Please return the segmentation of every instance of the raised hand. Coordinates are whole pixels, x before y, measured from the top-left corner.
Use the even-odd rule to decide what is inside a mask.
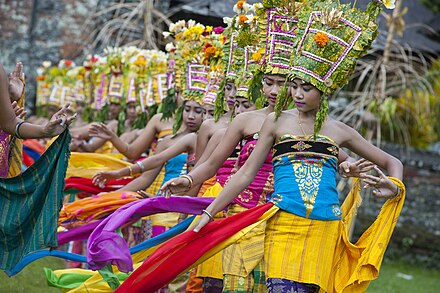
[[[18,62],[15,67],[13,72],[9,75],[9,92],[11,100],[12,101],[16,101],[20,99],[23,93],[24,87],[24,81],[23,64],[20,62]]]
[[[190,187],[190,183],[188,179],[184,178],[175,178],[170,180],[163,184],[160,190],[163,195],[167,198],[172,194],[177,194],[182,193],[188,191]]]
[[[89,135],[93,137],[97,137],[101,138],[105,140],[110,140],[113,136],[117,136],[116,135],[112,130],[108,128],[106,124],[102,123],[92,123],[89,129]]]
[[[353,163],[346,161],[342,162],[339,166],[339,170],[341,174],[342,175],[346,177],[360,177],[361,173],[366,173],[372,170],[374,170],[373,169],[375,165],[371,162],[365,159],[361,159]]]
[[[113,170],[109,171],[101,171],[93,175],[92,182],[94,184],[101,188],[103,188],[105,187],[105,183],[109,180],[117,179],[121,177],[118,172],[117,170]]]
[[[377,166],[374,166],[374,170],[378,173],[378,176],[370,175],[363,173],[360,176],[365,184],[364,188],[372,187],[373,189],[372,195],[377,197],[384,198],[393,198],[399,194],[399,190],[398,186],[391,181]]]
[[[73,116],[71,116],[67,114],[70,105],[69,103],[65,105],[62,108],[52,116],[50,120],[44,127],[45,137],[52,137],[58,135],[62,133],[66,127],[70,125],[76,117],[77,116],[76,112]]]

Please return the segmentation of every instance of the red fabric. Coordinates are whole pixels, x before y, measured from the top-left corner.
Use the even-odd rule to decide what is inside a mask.
[[[24,140],[23,141],[23,145],[31,149],[40,154],[40,155],[44,153],[46,149],[45,148],[38,140],[34,139],[26,139]]]
[[[25,152],[23,150],[22,155],[23,160],[22,158],[22,160],[23,164],[27,167],[32,166],[30,165],[34,164],[34,159]]]
[[[201,257],[212,248],[224,241],[239,231],[255,222],[268,210],[274,205],[271,202],[248,210],[230,217],[214,221],[205,226],[202,230],[196,233],[191,230],[181,234],[171,239],[158,248],[145,262],[128,277],[116,291],[117,293],[128,292],[134,293],[139,292],[154,292],[170,282],[182,272],[186,270]]]
[[[92,194],[98,194],[102,192],[109,192],[114,191],[127,184],[133,180],[132,178],[128,178],[113,180],[109,180],[104,188],[100,188],[92,183],[92,179],[89,178],[72,177],[65,179],[65,190],[74,188],[87,193]]]

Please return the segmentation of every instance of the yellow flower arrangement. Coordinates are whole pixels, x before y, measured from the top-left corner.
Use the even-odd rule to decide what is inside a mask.
[[[239,15],[238,19],[238,23],[241,25],[243,25],[247,20],[248,22],[248,17],[245,15]]]

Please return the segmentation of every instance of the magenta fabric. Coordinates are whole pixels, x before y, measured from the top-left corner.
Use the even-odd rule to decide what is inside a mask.
[[[59,232],[58,235],[58,245],[61,245],[71,241],[85,240],[89,237],[92,232],[103,220],[104,219],[100,219],[100,220],[85,224],[85,225],[68,230],[70,231],[63,232]]]
[[[217,182],[223,187],[231,175],[231,173],[235,165],[236,161],[236,159],[232,159],[228,158],[222,165],[218,170],[216,174],[216,182]]]
[[[115,230],[126,223],[152,214],[168,212],[179,212],[187,214],[201,214],[203,210],[215,199],[213,198],[184,197],[173,196],[169,198],[161,197],[157,197],[139,200],[125,205],[103,220],[94,230],[88,239],[87,248],[87,261],[92,270],[98,270],[108,264],[116,265],[121,272],[128,272],[133,270],[132,258],[127,243]]]
[[[272,164],[272,152],[270,152],[262,166],[257,173],[253,182],[240,193],[232,202],[249,209],[267,202],[265,198],[273,192],[273,178],[274,180]],[[251,154],[255,147],[258,140],[258,133],[247,136],[241,141],[241,148],[237,164],[239,168],[243,166]]]

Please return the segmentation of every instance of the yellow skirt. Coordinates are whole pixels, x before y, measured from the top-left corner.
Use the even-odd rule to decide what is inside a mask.
[[[400,180],[390,177],[393,182],[401,189],[398,196],[385,202],[376,220],[362,235],[360,239],[354,244],[349,241],[349,229],[357,210],[362,200],[360,196],[360,183],[356,179],[354,186],[341,207],[343,215],[343,221],[322,221],[303,218],[278,209],[274,216],[267,220],[265,246],[266,278],[282,278],[302,283],[316,284],[321,288],[320,292],[345,292],[365,292],[371,281],[377,278],[385,251],[401,211],[405,197],[405,187]]]
[[[223,250],[223,274],[232,275],[243,277],[247,277],[259,263],[263,261],[264,252],[266,223],[262,222],[252,230],[236,242]],[[236,204],[232,204],[228,210],[228,217],[247,210],[248,209]]]
[[[197,267],[197,271],[196,276],[199,277],[207,277],[219,279],[223,279],[222,258],[222,250],[207,260],[202,263]],[[220,193],[223,188],[217,181],[214,185],[206,189],[206,190],[202,197],[216,197]],[[217,219],[223,218],[226,216],[222,212],[215,215],[214,218]],[[194,220],[196,221],[198,217]]]

